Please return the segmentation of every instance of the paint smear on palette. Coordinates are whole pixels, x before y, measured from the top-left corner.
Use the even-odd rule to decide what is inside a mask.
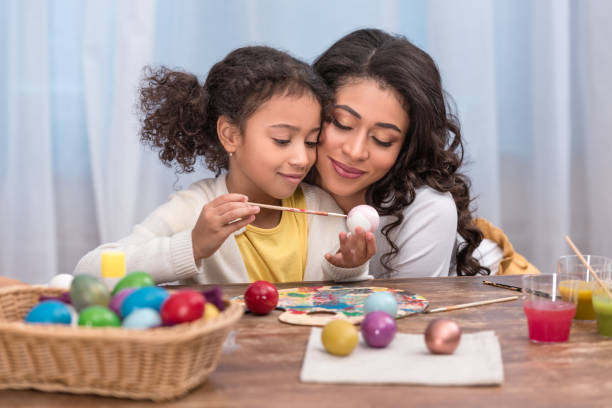
[[[363,319],[363,305],[367,297],[372,293],[386,291],[395,295],[398,305],[397,319],[412,314],[421,312],[426,309],[429,303],[424,297],[404,290],[381,287],[346,287],[338,285],[336,286],[325,286],[303,287],[279,290],[279,297],[278,308],[286,311],[278,317],[281,321],[292,324],[322,326],[331,320],[342,319],[348,320],[355,324],[359,324]],[[240,296],[235,300],[242,301]]]

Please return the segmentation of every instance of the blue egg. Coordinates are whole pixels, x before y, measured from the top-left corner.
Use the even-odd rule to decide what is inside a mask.
[[[398,306],[397,302],[394,296],[391,292],[376,292],[368,296],[364,304],[364,314],[368,315],[367,314],[373,311],[383,311],[394,317],[395,317],[397,312]]]
[[[70,309],[62,302],[54,300],[47,300],[39,303],[30,310],[25,319],[26,322],[31,323],[56,324],[70,324],[72,319]]]
[[[139,288],[126,297],[121,306],[121,316],[127,316],[136,308],[150,308],[159,311],[163,302],[168,298],[169,294],[165,289],[154,286],[150,287],[143,287]]]
[[[160,326],[162,322],[160,315],[156,310],[149,308],[136,308],[123,320],[122,325],[124,328],[137,329],[144,329],[153,327]]]

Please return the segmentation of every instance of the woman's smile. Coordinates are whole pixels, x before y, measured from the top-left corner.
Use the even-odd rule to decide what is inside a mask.
[[[347,165],[341,162],[337,161],[330,157],[330,159],[332,166],[338,175],[348,178],[353,179],[357,178],[366,173],[366,172],[353,167]]]

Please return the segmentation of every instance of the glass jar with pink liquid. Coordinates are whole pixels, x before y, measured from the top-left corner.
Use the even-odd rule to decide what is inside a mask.
[[[526,275],[522,277],[523,305],[527,321],[529,337],[532,342],[543,343],[568,342],[573,317],[576,313],[577,297],[578,289],[570,290],[571,296],[562,297],[558,283],[568,280],[557,274],[545,274],[541,275]]]

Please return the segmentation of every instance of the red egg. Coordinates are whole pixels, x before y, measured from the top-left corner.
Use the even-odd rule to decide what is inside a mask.
[[[255,314],[264,315],[269,313],[277,306],[278,300],[278,291],[274,285],[266,281],[255,281],[249,285],[245,292],[244,297],[245,302],[248,309]]]
[[[193,321],[202,317],[203,315],[206,299],[201,293],[194,290],[186,289],[175,293],[168,297],[164,302],[161,308],[160,313],[163,323],[169,325]]]

